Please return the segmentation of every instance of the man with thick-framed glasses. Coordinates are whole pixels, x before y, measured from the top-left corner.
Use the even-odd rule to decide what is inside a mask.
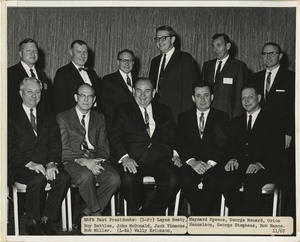
[[[105,208],[111,197],[118,187],[120,183],[120,179],[118,174],[110,164],[108,160],[110,156],[110,151],[107,138],[105,120],[103,115],[91,109],[96,98],[94,88],[90,85],[84,82],[78,89],[74,97],[76,102],[76,106],[57,115],[57,121],[60,127],[62,142],[62,161],[66,170],[72,178],[71,183],[75,185],[79,188],[79,192],[86,204],[86,206],[80,214],[75,222],[74,227],[80,230],[82,216],[100,216]],[[99,183],[97,188],[95,183]]]
[[[268,112],[280,115],[285,136],[285,153],[282,159],[282,173],[283,171],[282,180],[282,215],[291,216],[295,216],[295,72],[288,70],[280,63],[283,58],[283,53],[280,46],[276,43],[272,42],[267,42],[262,49],[261,56],[266,69],[253,74],[252,80],[259,89],[262,94],[262,99],[261,103],[262,109]]]
[[[118,52],[117,59],[118,70],[115,72],[107,75],[103,77],[103,85],[101,95],[101,104],[106,121],[107,129],[109,131],[110,127],[114,113],[115,107],[120,104],[129,101],[133,98],[133,85],[135,81],[139,78],[132,71],[134,66],[135,60],[135,56],[133,51],[128,49],[124,49]]]
[[[194,60],[190,54],[179,50],[174,47],[177,35],[173,29],[169,26],[166,25],[156,28],[156,36],[154,40],[158,49],[160,50],[161,54],[152,59],[150,67],[149,76],[155,84],[156,95],[155,97],[158,101],[171,107],[176,121],[177,120],[178,114],[188,110],[192,107],[191,92],[190,90],[193,83],[196,82],[196,73]]]

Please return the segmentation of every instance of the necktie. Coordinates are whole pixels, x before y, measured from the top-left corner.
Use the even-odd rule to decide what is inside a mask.
[[[31,107],[30,112],[30,119],[33,130],[34,128],[35,133],[37,133],[37,130],[36,119],[33,113],[33,109]]]
[[[129,76],[127,74],[127,78],[126,81],[128,86],[132,87],[131,82],[131,80]]]
[[[86,67],[79,67],[78,70],[79,72],[83,71],[87,71],[89,69]]]
[[[270,90],[271,86],[270,83],[271,85],[271,74],[273,73],[269,72],[266,80],[266,99],[267,97],[267,96]]]
[[[163,79],[163,75],[165,67],[166,58],[166,54],[163,54],[163,59],[160,69],[159,77],[158,80],[157,86],[156,88],[158,92],[159,89],[159,84],[162,79]]]
[[[222,64],[222,61],[219,61],[218,67],[216,72],[215,79],[215,83],[220,73]]]
[[[248,135],[250,133],[252,124],[252,115],[249,115],[248,123],[247,125],[247,129]]]
[[[85,157],[89,157],[89,151],[87,142],[86,138],[86,134],[85,119],[84,121],[85,116],[84,114],[81,121],[82,129],[84,137],[83,141],[81,146]]]
[[[202,137],[204,130],[204,113],[202,112],[200,117],[199,128],[200,136]]]
[[[150,136],[150,132],[149,121],[149,116],[147,112],[147,110],[148,109],[144,108],[145,112],[144,110],[145,118],[145,125],[149,136]]]
[[[31,77],[36,77],[35,72],[34,74],[33,69],[30,69]]]

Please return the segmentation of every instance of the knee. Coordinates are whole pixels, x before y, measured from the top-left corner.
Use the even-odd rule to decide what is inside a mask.
[[[66,172],[64,171],[59,173],[57,178],[59,181],[59,182],[61,185],[69,187],[71,183],[71,179],[70,175]]]
[[[108,181],[111,186],[112,187],[116,188],[116,189],[120,187],[121,182],[119,174],[116,171],[115,173],[111,173],[111,174],[108,179]]]
[[[45,176],[41,173],[37,173],[31,181],[31,182],[27,184],[27,187],[34,187],[32,186],[38,187],[42,187],[44,188],[46,186],[47,182],[47,180]]]
[[[76,183],[80,183],[78,184],[85,183],[91,183],[89,182],[95,183],[95,177],[92,172],[88,169],[84,169],[80,172],[80,176],[79,176],[77,181],[74,182]]]
[[[133,176],[131,173],[127,172],[121,172],[120,176],[121,180],[121,186],[123,187],[127,187],[133,185],[134,181]]]

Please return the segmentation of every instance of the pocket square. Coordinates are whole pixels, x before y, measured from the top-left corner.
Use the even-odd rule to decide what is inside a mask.
[[[276,92],[285,92],[285,90],[280,89],[276,89]]]

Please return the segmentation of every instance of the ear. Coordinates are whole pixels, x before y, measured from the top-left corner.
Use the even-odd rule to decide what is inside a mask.
[[[78,101],[78,95],[76,94],[74,94],[74,98],[77,103]]]
[[[154,98],[156,93],[156,92],[155,88],[152,92],[152,98]]]
[[[211,93],[211,103],[213,101],[214,97],[213,93],[212,95]]]
[[[260,103],[262,96],[261,94],[258,94],[258,102]]]
[[[227,43],[226,45],[226,49],[229,50],[231,47],[231,43]]]
[[[19,55],[21,59],[22,57],[22,51],[19,51]]]
[[[192,95],[192,99],[195,104],[195,97],[196,96]]]
[[[279,55],[279,59],[280,61],[283,57],[283,54],[281,52]]]
[[[72,49],[69,49],[69,53],[71,57],[73,54]]]
[[[22,90],[19,90],[20,97],[22,98],[23,95]]]
[[[173,36],[171,38],[171,43],[173,44],[175,42],[176,38],[177,37]]]
[[[132,88],[133,94],[135,97],[135,88]]]
[[[96,96],[94,96],[93,101],[94,104],[96,100]]]

